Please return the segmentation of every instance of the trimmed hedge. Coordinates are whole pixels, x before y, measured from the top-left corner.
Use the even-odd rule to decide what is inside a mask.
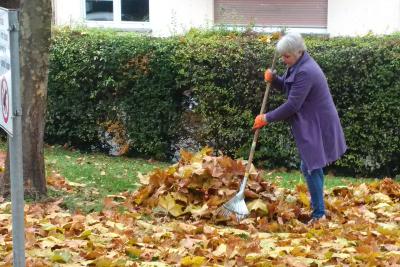
[[[202,145],[210,145],[232,156],[247,158],[252,136],[251,128],[254,116],[259,112],[265,87],[261,73],[271,62],[274,49],[274,37],[248,32],[242,33],[221,31],[213,32],[192,31],[185,36],[166,38],[153,38],[124,33],[64,29],[56,33],[53,41],[49,80],[49,101],[46,134],[46,141],[61,143],[67,142],[80,147],[100,146],[103,142],[99,133],[106,132],[110,125],[120,125],[133,154],[162,158],[166,158],[171,147],[183,132],[182,120],[188,113],[200,119],[193,137]],[[341,118],[349,148],[346,155],[333,166],[353,174],[374,175],[395,175],[399,173],[400,149],[400,84],[398,80],[400,65],[400,35],[382,37],[369,36],[360,38],[307,38],[306,42],[310,53],[321,66],[327,76],[330,87]],[[263,129],[256,154],[258,164],[268,167],[282,167],[297,168],[298,163],[297,152],[287,124],[281,121]],[[275,108],[284,101],[283,96],[271,90],[267,109]],[[185,111],[188,101],[196,105],[193,111]],[[284,64],[277,64],[278,74],[284,71]]]
[[[63,29],[55,33],[51,53],[48,96],[48,106],[46,130],[46,140],[51,143],[67,143],[82,148],[101,147],[105,144],[101,137],[113,127],[122,125],[119,130],[124,132],[126,136],[120,137],[129,140],[131,153],[165,159],[170,143],[174,136],[175,126],[179,120],[181,95],[175,86],[176,70],[172,60],[177,43],[174,39],[162,40],[109,31],[83,30],[71,31],[67,29]]]

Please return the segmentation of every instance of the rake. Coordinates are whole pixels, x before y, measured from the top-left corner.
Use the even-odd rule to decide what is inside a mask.
[[[245,174],[240,186],[240,188],[237,194],[227,202],[220,207],[218,213],[223,216],[228,217],[232,214],[236,215],[237,220],[239,221],[243,219],[248,216],[249,212],[244,199],[244,193],[248,178],[253,159],[258,138],[260,129],[256,129],[254,135],[251,147],[247,165],[246,164]],[[263,100],[261,108],[260,113],[261,114],[265,113],[267,100],[270,88],[270,83],[267,83],[266,90],[264,94]],[[277,53],[275,51],[272,64],[271,69],[274,70]]]

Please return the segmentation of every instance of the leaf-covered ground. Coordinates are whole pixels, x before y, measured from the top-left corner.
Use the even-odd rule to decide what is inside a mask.
[[[218,208],[236,193],[245,170],[245,162],[222,156],[218,157],[211,156],[211,151],[206,149],[196,154],[182,153],[180,162],[167,168],[154,171],[139,177],[143,186],[133,193],[110,196],[104,200],[105,208],[101,213],[79,214],[70,214],[60,207],[61,200],[25,205],[26,246],[27,266],[330,266],[400,266],[400,184],[390,179],[368,184],[335,188],[326,192],[326,205],[329,213],[328,220],[311,226],[303,224],[309,219],[310,205],[305,186],[299,186],[294,190],[280,188],[262,179],[256,170],[252,169],[246,192],[246,202],[251,214],[244,220],[237,222],[234,217],[226,218],[219,215]],[[12,266],[12,255],[11,204],[0,199],[0,266]],[[49,186],[66,191],[76,190],[80,185],[68,182],[60,176],[54,175],[48,179]]]

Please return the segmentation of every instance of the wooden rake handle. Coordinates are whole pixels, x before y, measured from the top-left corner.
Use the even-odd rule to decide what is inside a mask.
[[[256,129],[254,135],[247,164],[245,173],[245,177],[248,177],[251,166],[253,159],[257,142],[259,135],[260,129]],[[269,92],[270,88],[270,83],[268,82],[267,81],[266,90],[264,94],[262,105],[260,110],[260,114],[264,114],[266,110],[266,106]],[[275,51],[272,63],[271,69],[274,70],[276,61],[277,54]]]

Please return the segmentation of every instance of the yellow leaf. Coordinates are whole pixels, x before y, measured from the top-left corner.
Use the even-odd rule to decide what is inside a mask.
[[[187,197],[183,194],[178,192],[175,192],[171,193],[171,194],[175,200],[177,200],[187,203]]]
[[[296,257],[305,256],[306,256],[307,252],[307,248],[304,246],[294,246],[292,250],[291,249],[290,254]]]
[[[126,255],[127,255],[131,257],[135,257],[139,258],[142,253],[142,250],[138,248],[134,247],[129,247],[125,248],[125,250]]]
[[[0,204],[0,209],[2,212],[3,213],[8,212],[6,213],[11,213],[11,202],[5,202]]]
[[[196,162],[191,165],[193,169],[193,173],[199,175],[203,175],[206,171],[205,167],[204,169],[202,163],[203,162]]]
[[[142,220],[139,220],[136,222],[138,226],[146,230],[153,230],[154,226],[155,227],[154,225],[149,223]]]
[[[372,195],[372,200],[376,202],[387,203],[392,203],[392,199],[387,195],[379,192],[380,193],[376,193]]]
[[[78,183],[66,180],[66,183],[70,185],[70,186],[77,187],[86,187],[87,185],[82,183]]]
[[[51,258],[53,256],[53,252],[50,247],[45,249],[41,248],[34,248],[36,249],[31,249],[26,251],[26,253],[28,256],[42,258]]]
[[[204,157],[207,156],[211,155],[213,153],[213,149],[209,147],[205,147],[200,150],[200,151],[195,154],[191,160],[192,163],[202,162]]]
[[[298,194],[298,198],[301,202],[301,203],[307,207],[310,207],[310,201],[308,195],[304,192],[299,192]]]
[[[185,212],[190,212],[193,216],[198,217],[200,217],[209,212],[210,212],[209,208],[206,202],[202,207],[195,206],[191,204],[190,205],[186,207]]]
[[[83,239],[85,239],[93,233],[89,230],[86,230],[84,231],[80,234],[78,238]]]
[[[254,200],[248,204],[248,207],[250,211],[259,211],[257,210],[264,212],[262,213],[268,214],[268,209],[266,204],[263,200],[259,199],[255,199],[257,200]]]
[[[360,208],[360,212],[363,214],[364,218],[369,219],[371,221],[375,221],[377,216],[376,215],[376,214],[370,211],[366,208],[362,208],[361,210]]]
[[[181,259],[181,265],[184,266],[188,266],[195,267],[202,266],[205,262],[205,257],[198,256],[190,257],[192,256],[187,256]]]
[[[116,233],[108,232],[104,233],[103,232],[102,236],[110,238],[117,238],[121,237],[121,235]]]
[[[226,244],[221,244],[216,248],[217,249],[212,252],[213,256],[218,257],[220,257],[226,254],[227,248]]]
[[[366,197],[369,193],[369,190],[367,185],[363,183],[356,188],[355,189],[353,195],[354,195],[354,199],[359,202],[364,202]]]
[[[386,253],[387,256],[400,257],[400,251],[390,251]]]
[[[141,184],[146,185],[148,185],[150,180],[149,175],[145,175],[145,177],[141,172],[137,172],[137,175]]]
[[[380,203],[376,205],[372,208],[374,209],[382,211],[391,210],[392,210],[392,206],[386,203]]]
[[[140,265],[142,267],[165,267],[172,266],[167,264],[166,264],[162,262],[141,262]]]
[[[181,178],[185,179],[189,179],[192,175],[193,171],[193,169],[191,165],[187,165],[180,167],[178,170],[178,174]]]
[[[42,230],[47,231],[53,231],[57,229],[58,227],[50,223],[45,223],[40,226],[42,226]]]
[[[173,165],[169,167],[168,166],[167,173],[170,177],[171,176],[177,171],[177,165]]]
[[[261,253],[250,253],[248,254],[247,254],[245,258],[246,262],[258,260],[263,256]]]
[[[46,216],[47,219],[53,219],[58,217],[61,218],[66,218],[71,217],[71,214],[70,213],[62,212],[58,212],[56,213],[52,213]]]
[[[168,212],[175,217],[177,217],[183,214],[184,214],[182,205],[176,204],[175,200],[169,193],[167,196],[163,197],[160,198],[158,203],[160,207],[164,209]]]
[[[47,248],[51,248],[64,242],[64,240],[59,239],[53,236],[49,236],[44,238],[39,239],[40,242],[39,245],[42,249]]]
[[[388,236],[392,236],[397,237],[395,236],[400,236],[400,228],[396,223],[392,223],[391,222],[387,223],[378,223],[377,231],[382,234]]]
[[[179,232],[183,232],[190,233],[194,232],[197,228],[197,227],[190,223],[178,222],[173,222],[171,225],[174,230],[174,231]]]
[[[298,199],[294,196],[289,194],[289,196],[288,194],[285,200],[287,203],[295,203],[297,200]]]
[[[50,258],[52,262],[62,263],[66,263],[69,262],[72,257],[72,256],[69,251],[64,251],[58,250],[60,251],[55,251],[51,258]]]
[[[335,258],[346,259],[350,257],[350,254],[346,253],[333,253],[331,257],[331,258]]]
[[[275,250],[276,246],[275,241],[273,238],[269,238],[267,239],[262,239],[260,243],[261,251],[264,253],[269,253],[271,251]]]
[[[247,231],[235,228],[230,228],[226,227],[224,228],[218,229],[218,230],[221,235],[224,234],[228,234],[241,235],[245,235],[250,236],[250,233]]]
[[[10,214],[4,214],[0,213],[0,221],[12,219],[11,218],[12,215]]]
[[[96,267],[111,267],[113,263],[112,260],[105,257],[102,257],[97,259],[92,263],[94,263]]]

